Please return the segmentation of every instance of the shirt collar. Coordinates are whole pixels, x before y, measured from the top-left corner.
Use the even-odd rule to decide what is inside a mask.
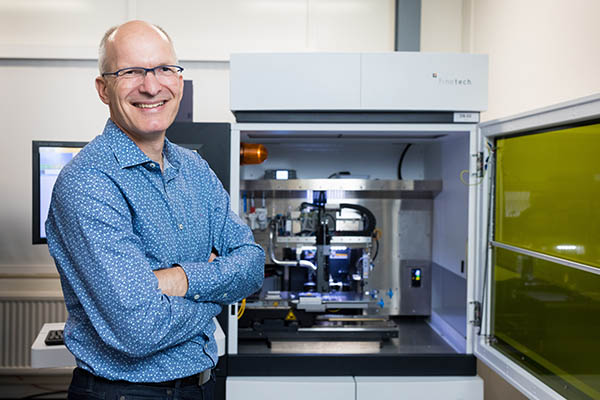
[[[169,167],[174,168],[177,172],[181,163],[180,160],[179,153],[176,148],[174,144],[172,143],[165,137],[165,140],[163,150],[164,159],[165,165],[164,164],[165,170]]]
[[[107,138],[109,144],[121,168],[126,168],[153,161],[110,119],[108,119],[104,129],[103,135]],[[163,150],[164,157],[168,158],[169,164],[177,170],[179,166],[179,158],[173,144],[165,138]]]

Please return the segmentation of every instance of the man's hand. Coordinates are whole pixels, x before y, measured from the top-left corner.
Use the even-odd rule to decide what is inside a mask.
[[[171,296],[178,296],[183,297],[187,293],[188,287],[188,283],[187,276],[181,266],[175,266],[174,267],[153,271],[159,282],[159,289],[165,294]]]
[[[183,297],[187,293],[188,287],[188,279],[182,267],[178,265],[172,266],[174,267],[153,271],[159,282],[159,289],[165,294],[171,296],[178,296]],[[213,251],[210,256],[208,262],[212,262],[217,256]]]

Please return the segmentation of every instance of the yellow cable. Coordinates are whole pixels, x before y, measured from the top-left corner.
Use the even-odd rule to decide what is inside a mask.
[[[238,321],[243,315],[245,311],[246,301],[246,299],[244,299],[241,301],[241,305],[239,309],[238,310],[237,317]]]
[[[380,239],[382,235],[382,231],[379,228],[375,228],[377,229],[374,229],[373,234],[375,234],[375,239],[378,240]]]
[[[246,299],[243,299],[241,302],[240,307],[239,307],[237,315],[238,315],[238,319],[241,318],[241,317],[245,311]]]

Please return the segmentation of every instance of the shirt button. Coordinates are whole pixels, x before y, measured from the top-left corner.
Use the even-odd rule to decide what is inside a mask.
[[[199,296],[201,295],[197,294],[195,295],[194,296],[194,300],[197,300],[201,297]]]
[[[183,230],[184,227],[183,224],[179,224],[178,226],[180,230]]]
[[[223,296],[224,299],[227,295],[227,293],[224,293]]]
[[[156,165],[153,163],[151,163],[150,166],[151,168],[155,168]]]

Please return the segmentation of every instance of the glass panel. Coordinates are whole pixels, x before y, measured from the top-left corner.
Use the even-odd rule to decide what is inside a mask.
[[[500,242],[600,268],[600,163],[597,158],[600,151],[600,124],[594,124],[496,140],[497,154],[495,220],[495,240]],[[494,254],[493,321],[492,331],[494,346],[568,399],[600,398],[600,276],[496,247]]]
[[[548,385],[568,399],[600,398],[600,276],[499,248],[495,248],[494,297],[494,325],[491,332],[495,338],[494,346],[531,372]]]
[[[600,124],[584,126],[497,140],[496,232],[494,240],[594,266],[600,267],[600,162],[598,158],[600,151]]]

